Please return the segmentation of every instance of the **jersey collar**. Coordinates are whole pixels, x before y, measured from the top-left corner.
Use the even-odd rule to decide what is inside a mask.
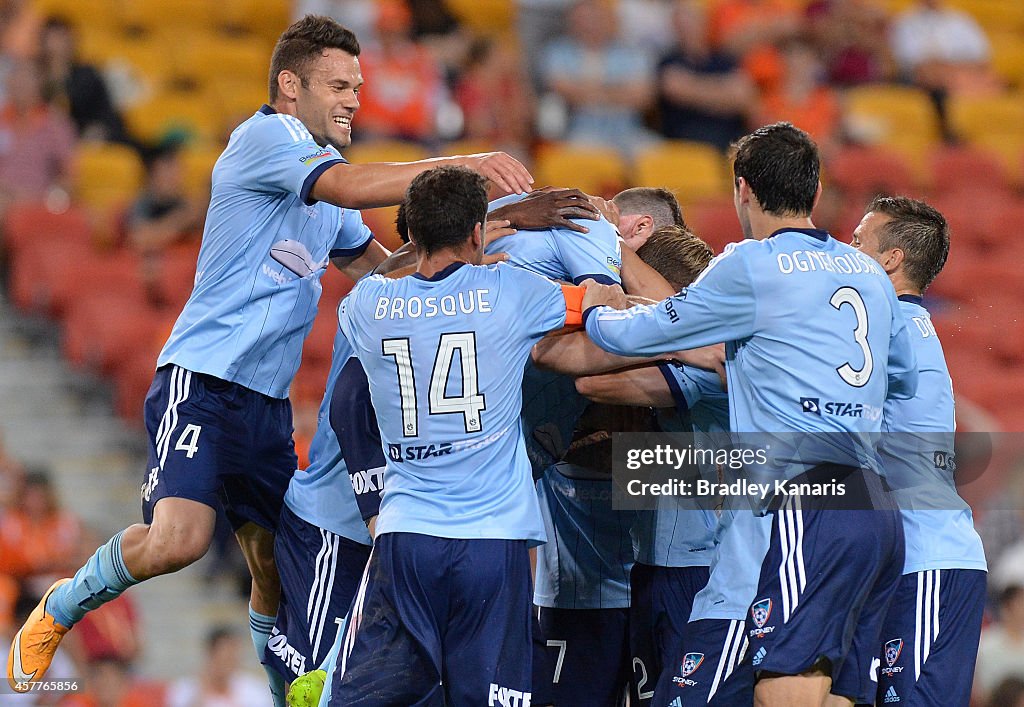
[[[811,229],[790,227],[786,228],[780,229],[772,233],[768,238],[774,237],[780,234],[792,232],[806,234],[823,242],[828,240],[831,236],[827,231],[820,229]]]
[[[426,281],[438,281],[443,279],[455,272],[468,263],[459,261],[452,263],[434,274],[433,276],[427,277],[418,272],[412,273],[412,276],[418,279]]]
[[[903,302],[907,302],[921,306],[923,306],[923,297],[919,295],[907,294],[898,295],[898,299]]]
[[[259,112],[265,115],[271,115],[276,113],[277,111],[267,104],[263,104],[258,112]]]

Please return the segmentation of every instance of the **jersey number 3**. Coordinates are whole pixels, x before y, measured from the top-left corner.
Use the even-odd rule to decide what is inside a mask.
[[[486,408],[485,396],[479,390],[475,332],[443,333],[440,338],[431,375],[428,394],[429,414],[463,414],[466,433],[480,432],[482,428],[481,414]],[[414,371],[409,340],[404,338],[382,340],[382,354],[396,359],[402,415],[403,437],[418,437],[418,409]],[[457,396],[447,396],[446,391],[456,352],[459,356],[462,385],[462,394]]]
[[[848,384],[855,387],[863,387],[869,381],[873,368],[873,357],[868,342],[868,319],[866,306],[860,293],[852,287],[840,287],[832,296],[829,302],[835,309],[840,310],[843,305],[850,305],[856,317],[856,326],[853,333],[854,339],[862,350],[864,363],[860,369],[853,368],[848,362],[835,369],[840,377]]]

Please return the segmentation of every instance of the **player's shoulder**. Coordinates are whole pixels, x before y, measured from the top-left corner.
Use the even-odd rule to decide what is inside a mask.
[[[274,111],[268,107],[264,106],[235,130],[234,138],[256,145],[263,145],[312,141],[312,135],[306,127],[297,117],[287,114]]]
[[[354,286],[345,300],[351,300],[356,301],[367,297],[371,297],[394,286],[399,281],[379,274],[364,276]]]
[[[544,276],[510,263],[500,262],[498,263],[476,267],[486,272],[500,283],[507,283],[519,287],[534,287],[554,284],[551,280]]]

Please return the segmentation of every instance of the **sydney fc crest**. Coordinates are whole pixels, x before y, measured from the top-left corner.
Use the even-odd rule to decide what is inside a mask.
[[[763,629],[771,614],[772,608],[772,600],[769,598],[755,602],[751,607],[751,616],[758,629]]]
[[[889,667],[892,667],[898,660],[902,650],[903,644],[902,638],[896,638],[885,643],[884,648],[884,653],[886,661]]]
[[[704,653],[688,653],[683,658],[681,669],[682,677],[687,677],[696,671],[702,663],[704,659]]]

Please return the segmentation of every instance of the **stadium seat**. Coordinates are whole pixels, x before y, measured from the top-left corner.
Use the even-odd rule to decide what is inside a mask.
[[[143,409],[146,396],[153,381],[156,361],[162,341],[156,344],[149,342],[140,342],[136,353],[119,364],[115,372],[115,408],[117,413],[125,422],[138,428],[143,426],[144,420]]]
[[[989,39],[992,47],[992,65],[995,71],[1011,86],[1024,91],[1024,32],[1010,32],[1003,30],[991,34]]]
[[[127,0],[121,3],[120,17],[126,27],[155,35],[176,36],[180,37],[191,31],[201,31],[213,25],[213,7],[218,3],[207,0]]]
[[[974,137],[971,143],[981,149],[986,150],[1000,160],[1012,184],[1018,188],[1024,188],[1024,134],[1018,135],[999,133],[990,134],[982,133]]]
[[[940,136],[935,109],[931,100],[923,90],[910,87],[890,85],[870,85],[850,89],[846,94],[846,118],[856,133],[863,136],[865,142],[887,145],[925,142],[936,143]]]
[[[944,193],[967,190],[1003,192],[1010,190],[1012,185],[1003,165],[995,156],[983,149],[967,146],[958,147],[941,147],[932,151],[929,160],[929,172],[933,179],[933,188],[938,193]]]
[[[62,18],[75,25],[80,35],[97,29],[112,30],[118,27],[120,16],[120,0],[92,0],[85,2],[78,0],[34,0],[33,4],[38,12],[44,16],[54,16]]]
[[[515,14],[515,4],[506,0],[445,0],[445,4],[450,12],[459,20],[460,24],[477,34],[490,35],[505,33],[514,26]]]
[[[4,247],[8,252],[18,253],[28,246],[39,250],[71,244],[90,245],[91,231],[87,212],[75,207],[61,213],[52,213],[43,204],[29,203],[20,203],[11,206],[6,213],[0,235],[4,237]]]
[[[706,144],[684,141],[668,141],[640,153],[635,160],[633,173],[635,186],[665,187],[675,192],[680,202],[686,205],[695,203],[701,200],[724,196],[732,192],[725,159],[718,150]]]
[[[215,107],[209,106],[192,95],[164,92],[153,97],[141,104],[134,106],[126,112],[127,123],[133,135],[147,142],[156,143],[170,134],[182,133],[201,140],[214,140],[218,135],[221,117],[216,114]]]
[[[332,358],[333,343],[338,327],[338,318],[334,309],[327,307],[321,308],[313,322],[312,328],[304,344],[302,358],[302,365],[311,365],[315,367],[329,366]]]
[[[104,63],[107,70],[119,70],[128,74],[130,79],[140,83],[143,95],[153,94],[166,89],[170,84],[173,77],[173,64],[171,60],[176,45],[167,37],[114,35],[111,39],[113,43],[107,49]]]
[[[230,38],[203,32],[196,32],[180,44],[174,56],[175,76],[188,79],[198,86],[204,86],[214,80],[224,87],[250,84],[254,82],[266,92],[270,61],[270,51],[264,41],[251,37],[240,37]],[[260,105],[256,105],[250,110],[255,111]],[[216,67],[216,71],[211,71],[211,67]]]
[[[268,88],[266,76],[255,78],[227,80],[217,76],[200,90],[203,99],[216,108],[221,117],[221,123],[224,127],[225,139],[235,127],[250,117],[264,104],[268,102]]]
[[[1024,5],[1014,0],[950,0],[949,4],[966,12],[988,33],[1004,31],[1024,31]]]
[[[109,143],[83,143],[78,148],[75,161],[74,196],[82,204],[105,212],[118,205],[125,205],[133,199],[143,182],[144,168],[136,151],[124,145]]]
[[[532,173],[536,181],[536,186],[553,186],[578,188],[590,194],[612,196],[626,185],[626,166],[618,151],[611,148],[586,147],[564,143],[551,143],[541,147],[538,151]]]
[[[211,4],[215,23],[222,29],[237,32],[247,32],[258,36],[266,42],[273,43],[291,22],[292,3],[287,0],[218,0]],[[269,48],[266,56],[269,61]]]
[[[75,366],[101,373],[110,373],[137,351],[141,342],[153,340],[158,324],[155,320],[154,309],[143,301],[128,299],[115,291],[102,291],[88,294],[70,304],[64,321],[62,343],[62,350],[66,358]]]
[[[715,200],[704,201],[685,208],[684,213],[684,219],[692,231],[711,246],[716,254],[721,252],[728,243],[742,240],[743,236],[733,200],[723,198]]]
[[[171,310],[180,311],[191,294],[194,285],[199,248],[197,244],[184,244],[169,248],[155,256],[152,265],[153,279],[151,283],[151,295],[161,304]]]
[[[402,245],[395,227],[398,206],[393,206],[362,210],[362,217],[365,224],[373,233],[376,239],[391,251]]]
[[[429,153],[422,147],[417,144],[399,141],[384,140],[380,141],[357,142],[344,149],[343,156],[349,161],[355,163],[391,162],[406,162],[419,160],[428,157]]]
[[[212,173],[213,168],[224,147],[201,146],[190,146],[182,152],[182,159],[184,167],[184,186],[188,193],[196,197],[209,198]]]
[[[851,202],[865,204],[878,194],[911,193],[915,188],[915,181],[912,169],[898,153],[879,147],[855,147],[844,149],[835,154],[824,166],[822,181],[829,189],[836,187],[840,188]]]
[[[959,136],[971,142],[984,135],[990,136],[1005,135],[1018,137],[1024,135],[1024,94],[1017,93],[989,97],[955,97],[950,102],[950,115],[954,129]]]

